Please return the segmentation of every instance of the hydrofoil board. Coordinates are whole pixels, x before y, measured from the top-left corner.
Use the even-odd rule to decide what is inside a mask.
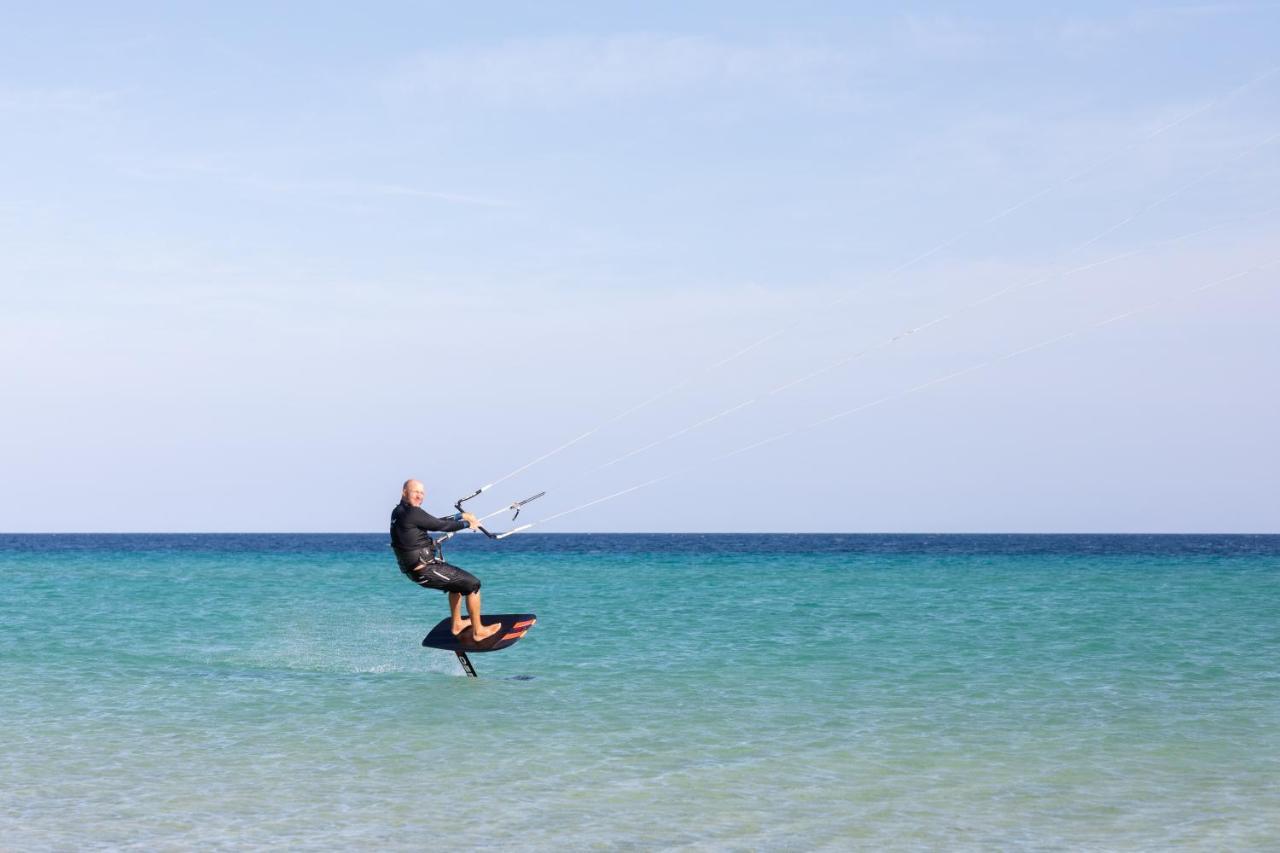
[[[459,635],[454,636],[451,631],[452,618],[446,618],[437,624],[422,641],[422,646],[456,652],[473,653],[499,651],[512,645],[525,635],[536,622],[536,616],[532,614],[484,614],[482,621],[487,626],[498,622],[502,627],[478,644],[471,640],[472,632],[470,625]]]

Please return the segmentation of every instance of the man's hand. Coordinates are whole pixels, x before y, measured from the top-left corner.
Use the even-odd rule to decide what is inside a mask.
[[[462,518],[470,524],[471,529],[477,529],[480,525],[480,521],[474,514],[467,512],[462,512]]]

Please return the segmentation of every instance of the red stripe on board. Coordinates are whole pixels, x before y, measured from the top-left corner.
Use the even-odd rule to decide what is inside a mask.
[[[520,639],[518,638],[523,637],[526,632],[527,631],[518,631],[520,632],[515,632],[504,635],[501,639],[503,641],[514,639]]]
[[[536,621],[536,619],[531,619],[516,623],[511,627],[515,630],[529,626],[533,625]]]

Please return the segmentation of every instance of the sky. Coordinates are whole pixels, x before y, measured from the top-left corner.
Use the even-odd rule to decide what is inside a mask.
[[[483,514],[547,489],[520,517],[542,531],[1132,532],[1280,532],[1280,382],[1280,3],[755,4],[737,3],[48,3],[9,9],[0,36],[0,532],[380,532],[406,478],[424,480],[429,511],[494,482],[472,505]]]

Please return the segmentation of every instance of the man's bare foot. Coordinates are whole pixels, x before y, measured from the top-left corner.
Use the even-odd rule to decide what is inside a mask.
[[[469,622],[458,621],[453,623],[451,626],[451,632],[455,637],[461,634],[471,626]]]
[[[473,630],[473,641],[480,642],[496,633],[501,627],[501,623],[496,623],[491,625],[482,625],[479,630]]]

